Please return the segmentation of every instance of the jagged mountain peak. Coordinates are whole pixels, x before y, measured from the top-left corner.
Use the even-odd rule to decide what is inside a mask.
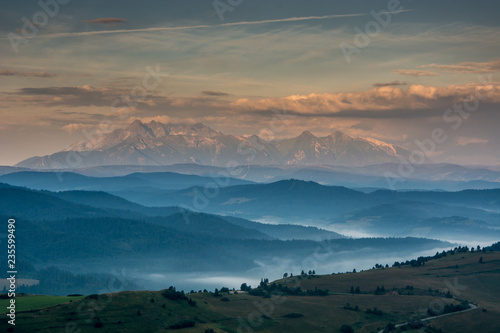
[[[125,128],[125,131],[131,134],[131,135],[140,136],[156,137],[151,128],[139,120],[135,120],[135,121]]]
[[[397,156],[408,153],[405,149],[382,141],[368,138],[353,138],[343,132],[335,131],[326,137],[319,137],[306,130],[296,137],[269,142],[256,135],[244,136],[226,135],[201,123],[191,124],[182,124],[164,123],[153,120],[147,123],[136,120],[122,129],[118,129],[95,140],[82,141],[69,147],[63,151],[52,155],[31,158],[19,163],[18,166],[33,168],[62,168],[66,163],[66,156],[69,151],[86,152],[80,167],[107,165],[163,165],[181,163],[194,163],[217,166],[225,166],[232,164],[285,165],[289,164],[304,165],[334,165],[357,166],[398,161]]]
[[[390,154],[394,156],[398,155],[397,151],[398,147],[392,144],[387,143],[383,141],[372,138],[360,137],[359,139],[367,142],[377,147],[386,151]]]
[[[353,140],[353,138],[343,132],[336,130],[331,134],[330,135],[331,137],[336,140]]]
[[[299,136],[299,138],[305,138],[312,139],[317,138],[316,136],[311,133],[312,132],[305,130],[307,131],[303,131]]]
[[[130,131],[134,131],[141,132],[148,129],[153,132],[165,135],[187,135],[194,136],[198,135],[203,136],[217,136],[222,135],[222,133],[204,125],[203,123],[190,124],[180,123],[181,124],[164,123],[153,120],[148,123],[144,123],[139,120],[135,120],[132,124],[125,128],[125,130]]]

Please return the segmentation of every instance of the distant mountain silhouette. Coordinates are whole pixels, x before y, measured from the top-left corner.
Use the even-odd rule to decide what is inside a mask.
[[[58,153],[41,157],[32,157],[17,164],[18,167],[41,169],[53,169],[110,165],[145,165],[150,166],[180,163],[194,163],[215,166],[225,166],[229,163],[244,165],[248,164],[269,165],[279,164],[284,165],[315,165],[319,164],[355,166],[399,161],[397,156],[407,156],[409,152],[403,148],[371,138],[353,138],[341,132],[337,131],[325,137],[318,137],[307,131],[294,138],[268,142],[255,135],[246,137],[224,134],[202,124],[188,125],[176,125],[160,123],[155,121],[145,124],[137,120],[125,128],[116,130],[97,139],[79,142]],[[70,164],[68,154],[79,154],[79,158]]]
[[[315,240],[342,238],[342,236],[336,233],[312,227],[308,228],[299,226],[287,225],[275,226],[271,228],[267,225],[242,219],[230,219],[220,216],[192,212],[178,207],[146,207],[104,192],[88,191],[64,191],[60,192],[38,191],[16,187],[0,183],[0,214],[12,217],[36,221],[53,221],[80,218],[110,218],[135,219],[187,233],[203,234],[234,239],[292,239]]]
[[[135,173],[119,177],[92,177],[70,172],[53,172],[21,171],[0,176],[0,182],[16,186],[25,186],[34,189],[43,189],[53,191],[78,190],[104,191],[108,192],[129,189],[133,189],[137,191],[148,188],[166,190],[177,190],[195,186],[202,186],[208,183],[213,182],[221,178],[217,183],[220,186],[251,184],[252,182],[240,179],[221,177],[215,174],[211,177],[205,176],[190,175],[167,172],[145,173]]]

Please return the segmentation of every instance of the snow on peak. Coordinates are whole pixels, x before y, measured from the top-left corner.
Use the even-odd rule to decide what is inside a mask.
[[[398,155],[397,154],[397,151],[394,145],[372,138],[364,137],[360,137],[360,139],[364,140],[377,147],[384,150],[388,153],[394,156]]]

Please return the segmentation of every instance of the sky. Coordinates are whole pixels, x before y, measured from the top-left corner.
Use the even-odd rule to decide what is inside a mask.
[[[99,131],[104,132],[125,126],[135,120],[175,123],[202,123],[227,134],[246,135],[266,133],[276,139],[295,136],[306,130],[320,137],[339,129],[352,137],[370,137],[410,149],[425,150],[430,161],[477,165],[500,165],[500,78],[500,3],[493,1],[437,1],[223,0],[146,1],[86,0],[27,0],[0,2],[0,165],[13,165],[29,157],[54,153]],[[276,115],[280,114],[285,126],[273,126]]]

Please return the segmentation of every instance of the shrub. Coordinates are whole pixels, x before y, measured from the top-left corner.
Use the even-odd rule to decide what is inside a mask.
[[[164,290],[162,293],[163,296],[168,299],[173,300],[188,300],[183,291],[180,292],[176,291],[175,287],[170,286],[169,289]]]
[[[303,314],[297,313],[289,313],[285,315],[284,316],[284,317],[289,318],[299,318],[304,316]]]
[[[354,329],[349,325],[345,324],[341,326],[340,331],[342,333],[354,333]]]
[[[381,316],[383,315],[383,312],[375,307],[374,306],[373,310],[369,308],[367,308],[366,313]]]
[[[390,332],[395,330],[396,329],[395,324],[391,323],[388,323],[385,329],[385,331]]]
[[[179,329],[193,327],[195,326],[195,321],[191,320],[183,320],[175,324],[169,326],[170,329]]]
[[[425,326],[425,324],[420,320],[413,320],[408,323],[407,326],[412,329],[419,329]]]

